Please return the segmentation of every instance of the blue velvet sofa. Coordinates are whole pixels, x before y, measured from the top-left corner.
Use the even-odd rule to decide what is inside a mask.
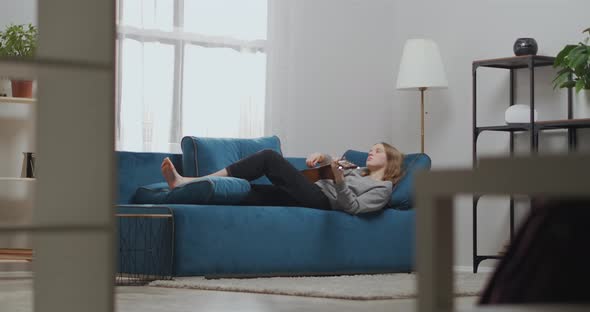
[[[145,199],[139,201],[139,190],[146,186],[163,181],[160,171],[160,164],[165,157],[169,157],[183,176],[203,176],[223,168],[233,162],[265,148],[269,148],[281,152],[279,140],[277,136],[255,139],[224,139],[185,137],[182,142],[182,154],[117,152],[118,166],[118,213],[127,213],[133,209],[156,213],[172,213],[174,222],[170,251],[173,256],[164,266],[170,265],[172,276],[205,276],[209,277],[246,276],[281,276],[405,272],[411,272],[414,267],[415,235],[415,213],[412,208],[412,179],[415,171],[430,168],[430,158],[425,154],[406,154],[403,162],[404,176],[395,187],[387,209],[370,214],[350,215],[340,211],[328,211],[297,207],[245,206],[218,199],[230,192],[214,180],[206,180],[208,192],[213,188],[217,196],[207,196],[202,203],[190,203],[180,200],[180,204],[158,197],[159,203],[146,204]],[[347,150],[344,157],[363,167],[368,153],[357,151]],[[296,168],[306,169],[304,157],[286,157]],[[270,183],[263,177],[251,183]]]

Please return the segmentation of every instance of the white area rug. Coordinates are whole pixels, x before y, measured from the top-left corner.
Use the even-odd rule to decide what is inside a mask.
[[[286,295],[355,300],[378,300],[412,298],[416,297],[416,274],[401,273],[401,274],[359,275],[317,277],[284,277],[237,279],[219,279],[207,280],[203,277],[179,277],[172,280],[160,280],[151,282],[149,286],[161,287],[240,292]],[[476,296],[480,294],[490,274],[486,273],[456,273],[455,278],[455,296]]]

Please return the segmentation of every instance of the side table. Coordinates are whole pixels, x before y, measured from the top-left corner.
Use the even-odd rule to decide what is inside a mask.
[[[118,220],[118,256],[117,260],[118,266],[116,281],[116,285],[141,285],[157,279],[172,279],[172,272],[174,248],[174,218],[171,210],[166,207],[141,207],[119,206],[116,216]]]

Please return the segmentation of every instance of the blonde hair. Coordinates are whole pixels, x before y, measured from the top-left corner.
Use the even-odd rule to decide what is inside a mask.
[[[383,178],[383,181],[391,181],[395,186],[403,176],[402,170],[403,154],[390,144],[384,142],[380,142],[384,147],[384,151],[386,155],[387,162]],[[368,175],[371,171],[367,168],[363,173],[363,175]]]

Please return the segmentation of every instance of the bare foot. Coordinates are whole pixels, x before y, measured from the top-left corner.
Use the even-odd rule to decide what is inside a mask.
[[[185,183],[184,179],[176,170],[173,164],[170,159],[167,156],[163,161],[161,167],[162,174],[164,177],[169,186],[170,190],[174,189],[176,187],[181,184]]]

